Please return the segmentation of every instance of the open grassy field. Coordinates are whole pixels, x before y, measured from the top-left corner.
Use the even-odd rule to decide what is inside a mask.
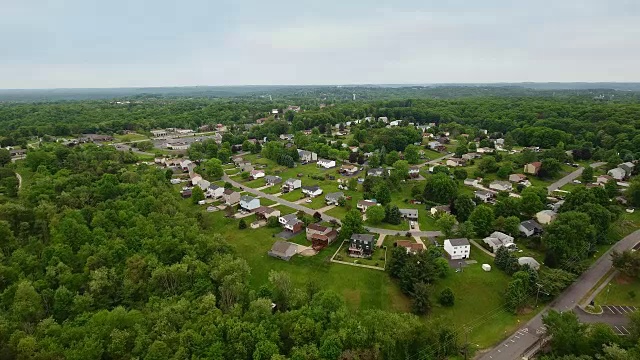
[[[469,265],[461,272],[452,271],[446,279],[438,281],[433,288],[434,300],[434,306],[431,316],[440,316],[446,319],[464,333],[462,329],[465,325],[470,326],[469,339],[473,347],[485,348],[490,346],[513,332],[520,324],[533,316],[534,312],[522,315],[514,315],[504,309],[503,294],[511,278],[504,273],[494,268],[489,272],[482,271],[481,264],[487,263],[493,266],[493,259],[472,246],[471,251],[471,259],[476,260],[476,264]],[[439,293],[447,287],[452,289],[455,295],[455,305],[451,307],[441,307],[436,300]]]
[[[595,298],[595,303],[598,305],[623,305],[640,307],[640,279],[629,278],[622,274],[617,274],[612,280]]]
[[[330,263],[328,260],[338,248],[338,241],[315,256],[311,257],[296,256],[288,262],[270,257],[266,254],[277,239],[272,236],[281,230],[268,228],[237,230],[237,220],[224,218],[223,213],[208,213],[203,215],[208,234],[221,233],[237,253],[248,262],[252,269],[250,285],[255,290],[267,283],[269,271],[286,271],[291,277],[296,286],[303,286],[308,280],[313,278],[320,283],[321,288],[332,290],[344,296],[349,307],[355,310],[360,309],[383,309],[393,311],[408,311],[410,306],[409,299],[402,294],[396,284],[384,273],[380,271]]]
[[[127,142],[143,140],[147,140],[149,139],[146,135],[135,133],[131,134],[121,135],[115,135],[114,138],[114,142]]]

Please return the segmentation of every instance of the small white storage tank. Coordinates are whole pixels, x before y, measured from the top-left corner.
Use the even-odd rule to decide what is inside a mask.
[[[482,268],[483,270],[489,272],[487,271],[491,271],[491,266],[488,264],[482,264]]]

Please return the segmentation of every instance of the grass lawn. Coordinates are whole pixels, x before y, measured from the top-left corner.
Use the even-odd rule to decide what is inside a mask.
[[[446,318],[450,323],[458,325],[462,335],[462,325],[473,326],[468,339],[474,347],[485,348],[493,345],[510,334],[524,322],[533,316],[534,312],[528,314],[516,316],[505,310],[502,295],[507,287],[510,280],[509,276],[495,268],[488,272],[483,271],[481,266],[484,262],[493,265],[493,259],[472,246],[471,251],[471,258],[478,263],[465,267],[463,272],[456,273],[453,269],[446,279],[439,280],[433,288],[434,299],[434,305],[431,316],[440,316]],[[442,307],[437,302],[437,295],[446,287],[451,288],[455,295],[455,305],[451,307]]]
[[[633,279],[621,274],[617,274],[612,280],[595,298],[595,303],[598,305],[623,305],[640,307],[640,279]]]
[[[269,194],[273,194],[280,193],[281,191],[281,184],[277,184],[273,186],[271,186],[261,190],[263,192]]]
[[[409,230],[409,225],[407,221],[403,221],[399,224],[398,225],[386,223],[387,222],[383,222],[376,224],[374,224],[367,220],[366,222],[365,220],[365,226],[384,229],[392,230],[396,230],[399,232],[405,232]]]
[[[276,202],[272,200],[265,198],[260,197],[262,198],[259,199],[260,201],[261,206],[269,206],[275,204]]]
[[[340,242],[336,242],[315,256],[310,257],[296,256],[288,262],[270,257],[266,254],[277,239],[272,236],[281,230],[268,228],[237,230],[237,220],[224,218],[223,213],[204,213],[204,221],[207,228],[206,234],[220,233],[239,255],[247,261],[251,268],[250,287],[255,290],[268,282],[269,271],[285,271],[290,275],[295,286],[301,287],[305,285],[309,279],[314,279],[319,282],[322,289],[332,290],[343,296],[349,308],[353,310],[364,309],[379,309],[402,312],[409,311],[410,307],[410,300],[402,294],[398,286],[391,280],[387,274],[377,270],[358,268],[337,264],[331,264],[328,260],[338,248]]]
[[[336,260],[352,263],[380,267],[385,267],[385,248],[375,248],[371,258],[357,258],[349,256],[348,247],[349,246],[348,242],[345,242],[335,259]]]
[[[280,196],[280,198],[281,198],[288,201],[294,202],[303,198],[303,193],[302,195],[301,189],[296,189],[296,190],[285,193]]]

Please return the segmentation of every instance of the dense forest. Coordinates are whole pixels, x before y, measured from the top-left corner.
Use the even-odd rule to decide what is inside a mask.
[[[28,187],[22,190],[20,199],[0,204],[1,263],[0,268],[0,357],[10,359],[285,359],[383,359],[434,359],[458,352],[455,334],[447,325],[421,321],[413,315],[371,311],[354,312],[347,309],[341,296],[321,289],[311,281],[304,288],[294,288],[286,273],[270,273],[268,285],[257,291],[249,291],[248,281],[251,270],[244,260],[236,256],[221,236],[203,236],[202,218],[183,209],[177,193],[168,184],[165,172],[145,165],[135,166],[136,156],[107,147],[86,146],[70,149],[58,145],[33,153],[37,155],[26,162],[36,168]]]

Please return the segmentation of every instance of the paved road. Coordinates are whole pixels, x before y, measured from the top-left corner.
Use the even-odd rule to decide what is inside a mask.
[[[543,334],[536,331],[543,329],[542,316],[550,309],[558,311],[572,311],[580,301],[610,269],[612,265],[610,254],[614,251],[622,251],[630,249],[640,241],[640,230],[638,230],[627,236],[614,245],[611,249],[604,254],[567,289],[555,300],[546,308],[528,322],[514,334],[488,352],[483,354],[479,359],[484,360],[508,360],[519,359],[522,353],[534,343]],[[525,331],[529,336],[519,336]]]
[[[278,197],[271,194],[268,194],[253,188],[248,187],[239,183],[228,176],[224,175],[221,180],[231,183],[235,187],[239,188],[255,195],[271,200],[299,211],[303,211],[307,214],[311,215],[315,214],[318,210],[312,209],[302,205]],[[365,227],[365,229],[373,233],[389,235],[394,235],[398,233],[405,235],[406,231],[401,231],[384,229],[369,227]],[[440,231],[411,231],[412,236],[429,237],[434,237],[442,235]],[[340,224],[340,219],[321,213],[322,220],[327,221],[336,221]]]
[[[18,191],[20,191],[22,186],[22,178],[20,174],[16,172],[16,176],[18,180]]]
[[[603,314],[590,314],[579,308],[574,309],[574,312],[582,323],[604,323],[610,325],[615,332],[620,335],[629,335],[628,325],[630,321],[628,316],[632,313],[637,311],[637,308],[628,306],[602,306],[603,310]]]
[[[442,157],[431,160],[428,161],[417,165],[416,166],[420,168],[425,166],[435,164],[443,160],[453,157],[456,154],[452,153],[449,153],[449,154],[442,156]]]
[[[547,187],[549,194],[567,184],[578,178],[582,173],[584,169],[583,167],[579,167],[578,169],[559,180],[552,184]],[[592,168],[596,168],[606,164],[607,163],[601,162],[589,164]]]

